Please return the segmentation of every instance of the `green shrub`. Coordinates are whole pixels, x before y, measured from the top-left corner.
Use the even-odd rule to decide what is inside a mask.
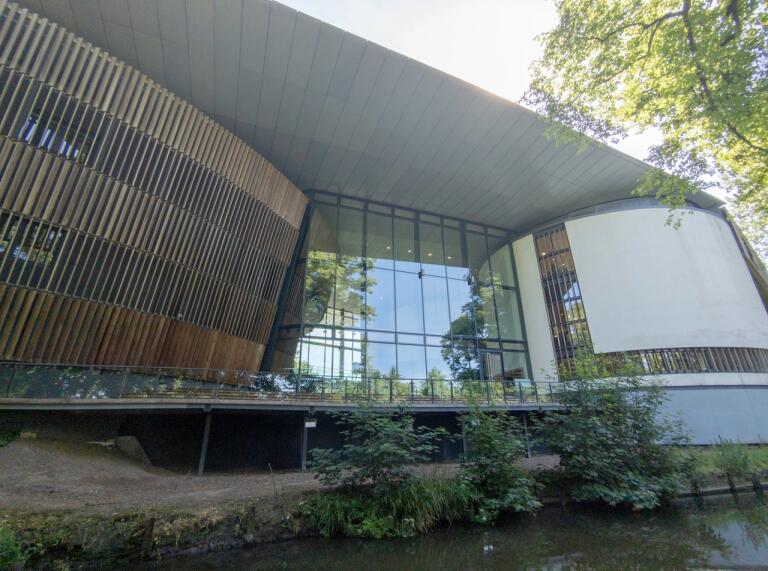
[[[473,498],[461,484],[455,481],[438,478],[411,478],[401,485],[374,489],[370,487],[342,488],[330,491],[314,493],[300,505],[301,515],[325,537],[340,535],[354,537],[376,539],[396,537],[408,537],[425,532],[441,524],[454,522],[464,518],[468,514]]]
[[[20,432],[16,430],[0,430],[0,448],[6,446],[15,440],[19,438]]]
[[[473,494],[473,519],[480,523],[488,523],[494,521],[501,512],[532,512],[537,510],[541,505],[535,494],[537,487],[535,480],[519,467],[518,462],[524,456],[525,445],[518,421],[507,414],[499,412],[484,412],[475,407],[470,413],[462,416],[461,420],[465,435],[470,445],[469,452],[462,462],[460,477],[461,482]]]
[[[341,449],[315,449],[310,452],[310,467],[314,472],[315,477],[327,486],[362,486],[371,485],[375,488],[380,485],[389,486],[404,482],[411,477],[410,467],[415,464],[426,462],[438,449],[435,442],[446,434],[445,430],[414,426],[414,417],[406,414],[395,415],[365,407],[355,412],[334,414],[338,424],[345,428],[340,432],[344,439],[344,444]]]
[[[17,567],[22,568],[27,559],[25,550],[23,549],[14,532],[8,528],[0,526],[0,569],[12,569]]]
[[[714,459],[716,468],[724,475],[736,478],[748,476],[752,471],[754,467],[748,446],[739,442],[721,438],[720,437],[718,443],[715,447],[715,457]]]
[[[549,412],[537,426],[537,433],[549,449],[558,454],[570,497],[577,502],[604,502],[612,506],[626,505],[636,509],[652,509],[678,492],[689,472],[685,460],[673,447],[687,444],[687,436],[681,423],[665,417],[662,411],[667,398],[665,389],[658,380],[646,380],[636,370],[628,369],[618,372],[601,361],[599,357],[589,353],[576,356],[576,378],[564,384],[559,393],[560,402],[566,406],[566,411]],[[611,371],[612,378],[604,379],[607,370]]]

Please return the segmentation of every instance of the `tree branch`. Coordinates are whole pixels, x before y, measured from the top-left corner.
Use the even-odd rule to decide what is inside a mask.
[[[684,0],[682,12],[682,17],[687,33],[687,42],[692,56],[696,71],[697,78],[703,95],[710,110],[720,115],[723,122],[728,130],[739,140],[752,149],[763,153],[768,154],[768,149],[756,144],[751,141],[732,124],[727,118],[717,103],[712,92],[698,56],[698,48],[693,33],[693,28],[690,19],[691,0]]]

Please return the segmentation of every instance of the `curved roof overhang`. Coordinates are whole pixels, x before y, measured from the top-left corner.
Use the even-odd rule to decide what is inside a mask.
[[[240,136],[304,190],[320,189],[466,219],[520,231],[578,209],[630,196],[639,176],[649,167],[645,163],[596,142],[580,153],[574,145],[559,145],[543,135],[547,123],[539,115],[457,78],[275,2],[257,0],[20,0],[20,4],[57,22],[137,68],[191,103]],[[707,194],[692,199],[700,207],[709,208],[721,202]]]

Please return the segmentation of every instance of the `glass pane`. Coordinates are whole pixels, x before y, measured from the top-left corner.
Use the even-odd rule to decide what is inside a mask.
[[[395,272],[396,286],[396,306],[397,330],[404,332],[423,333],[424,324],[423,319],[422,297],[421,290],[421,281],[417,274]]]
[[[363,245],[363,212],[355,209],[344,207],[339,208],[338,241],[338,246],[341,262],[347,265],[362,265]]]
[[[398,219],[396,218],[394,222],[395,265],[396,270],[415,272],[419,272],[420,267],[416,260],[415,229],[414,221]]]
[[[370,269],[366,272],[367,280],[366,310],[367,328],[389,331],[395,331],[395,321],[394,272],[390,270]]]
[[[389,378],[396,372],[397,361],[396,363],[396,350],[394,344],[376,343],[366,343],[366,368],[368,379]]]
[[[446,340],[446,347],[436,347],[430,346],[426,347],[426,360],[427,378],[434,380],[447,380],[451,378],[451,370],[450,366],[451,360],[451,347],[450,340]]]
[[[501,337],[507,339],[523,339],[522,327],[516,293],[514,290],[500,288],[496,290],[496,299],[498,312],[499,326]]]
[[[461,245],[461,234],[459,230],[451,228],[444,228],[443,232],[445,247],[446,264],[448,277],[460,279],[467,279],[469,273],[468,269]]]
[[[424,296],[424,321],[427,334],[438,335],[450,335],[450,325],[446,279],[428,276],[424,276],[422,280]]]
[[[335,262],[336,244],[337,209],[335,205],[321,204],[314,204],[308,239],[309,246],[308,257],[314,259],[330,262]]]
[[[449,366],[456,380],[478,379],[480,374],[479,367],[477,343],[472,339],[465,339],[455,338],[452,347],[452,353],[446,349],[443,353],[444,358],[449,359]]]
[[[307,260],[307,270],[304,291],[304,322],[308,324],[318,324],[333,325],[333,319],[332,313],[336,263],[326,263],[313,257]]]
[[[481,338],[498,338],[498,331],[493,293],[493,289],[488,286],[473,285],[474,298],[476,306],[475,313],[477,335]]]
[[[423,270],[428,274],[441,276],[445,275],[444,258],[441,227],[437,225],[422,222],[419,226],[420,259]]]
[[[464,280],[460,280],[448,279],[450,317],[451,321],[451,330],[454,335],[471,336],[475,336],[475,305],[472,294],[472,287]]]
[[[469,266],[475,278],[481,283],[485,284],[490,283],[490,271],[486,246],[485,236],[469,232],[466,234],[467,246],[467,250]]]
[[[301,344],[301,370],[302,374],[311,374],[328,376],[332,376],[336,373],[334,365],[334,356],[338,357],[333,347],[333,341],[330,335],[331,330],[325,330],[328,334],[327,340],[319,339],[304,340]]]
[[[483,367],[482,374],[482,378],[486,380],[502,380],[502,367],[501,354],[494,352],[483,352],[482,355],[483,359],[482,360]]]
[[[493,238],[489,238],[489,246],[491,253],[491,266],[493,274],[493,281],[494,285],[515,286],[515,278],[510,244],[505,239]]]
[[[402,345],[397,345],[398,373],[401,379],[426,379],[424,346]]]
[[[390,269],[394,268],[393,261],[392,218],[384,215],[369,212],[367,216],[367,248],[368,268],[383,268]]]
[[[527,368],[525,353],[521,352],[503,352],[504,370],[504,380],[529,379],[530,377]]]
[[[358,340],[350,340],[351,335],[347,335],[337,340],[338,364],[338,375],[346,377],[358,377],[362,376],[364,369],[362,351],[362,343]],[[360,334],[356,332],[355,333],[359,340]]]
[[[365,326],[363,312],[364,278],[361,269],[355,266],[346,266],[339,264],[337,267],[335,285],[334,324],[338,327],[346,327],[361,328]]]

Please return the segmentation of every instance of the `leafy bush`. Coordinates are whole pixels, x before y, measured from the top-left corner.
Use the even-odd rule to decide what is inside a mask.
[[[349,486],[396,486],[410,478],[410,466],[427,461],[438,449],[436,442],[442,436],[447,434],[445,430],[414,426],[414,418],[408,414],[396,415],[376,411],[370,408],[361,408],[358,412],[335,414],[338,424],[345,427],[341,432],[345,442],[341,449],[315,449],[310,452],[310,466],[317,478],[326,486],[344,485]]]
[[[6,446],[15,440],[20,437],[20,432],[16,430],[0,430],[0,448]]]
[[[535,493],[537,487],[534,479],[530,477],[519,467],[518,462],[524,455],[525,445],[518,421],[503,412],[484,412],[475,407],[471,412],[461,418],[463,428],[470,445],[470,449],[461,466],[460,481],[473,494],[473,520],[482,523],[493,522],[503,511],[524,512],[532,512],[538,509],[541,505]]]
[[[749,449],[745,444],[727,439],[719,438],[718,444],[715,447],[715,467],[724,475],[736,478],[749,476],[753,469],[753,464]]]
[[[664,388],[658,380],[643,379],[635,369],[627,368],[608,379],[601,379],[608,368],[596,355],[577,355],[576,378],[564,384],[558,395],[568,411],[547,413],[537,427],[539,436],[552,451],[559,455],[571,498],[579,502],[605,502],[612,506],[627,505],[635,509],[650,509],[659,506],[661,502],[677,493],[686,477],[686,460],[672,448],[688,442],[682,424],[663,416],[662,410],[667,398]]]
[[[465,518],[473,499],[465,488],[455,481],[438,478],[411,478],[398,487],[391,487],[384,493],[375,493],[372,488],[345,488],[313,494],[301,504],[301,515],[325,537],[337,535],[375,539],[398,537],[408,537],[425,532],[443,523],[450,523]]]
[[[21,568],[27,560],[26,553],[17,539],[13,531],[5,527],[0,526],[0,569],[6,569]]]

